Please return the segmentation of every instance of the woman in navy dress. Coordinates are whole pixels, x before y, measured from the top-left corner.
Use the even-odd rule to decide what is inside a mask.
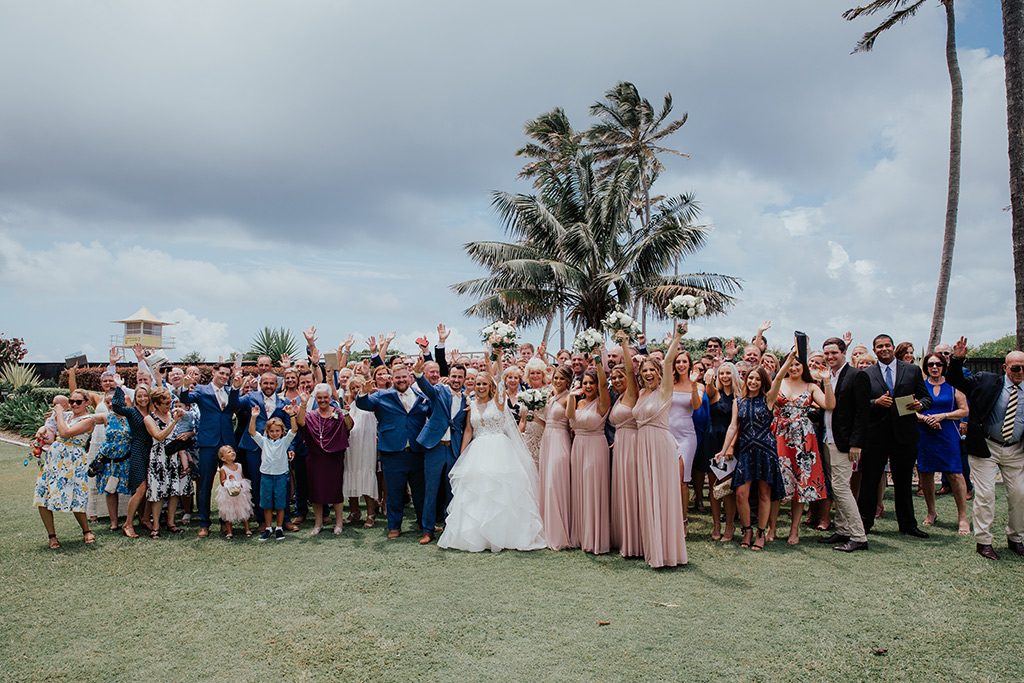
[[[709,371],[706,377],[706,397],[709,402],[710,421],[701,445],[704,455],[704,461],[710,464],[711,459],[722,449],[732,416],[737,374],[735,367],[732,362],[723,362],[717,369]],[[736,504],[734,493],[719,500],[712,493],[711,498],[711,513],[713,525],[712,540],[733,541]],[[713,491],[717,481],[714,471],[708,467],[709,491]],[[725,534],[721,531],[721,511],[723,500],[725,504],[726,517]]]
[[[928,354],[923,361],[926,381],[933,402],[929,409],[918,414],[920,437],[918,444],[918,471],[927,506],[927,514],[923,523],[927,526],[935,524],[937,518],[935,504],[935,473],[940,472],[945,474],[950,483],[958,511],[958,530],[961,535],[970,535],[970,526],[967,518],[966,501],[967,489],[962,470],[960,447],[959,421],[968,415],[969,410],[965,395],[945,381],[944,374],[947,364],[944,358],[937,354]]]

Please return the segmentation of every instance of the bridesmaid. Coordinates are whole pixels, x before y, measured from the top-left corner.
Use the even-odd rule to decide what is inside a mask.
[[[672,367],[673,390],[672,397],[672,406],[669,416],[669,428],[677,443],[677,452],[679,460],[679,477],[681,490],[684,524],[686,520],[689,497],[689,484],[692,477],[692,470],[698,442],[693,419],[694,410],[701,406],[703,393],[698,382],[691,378],[691,357],[687,351],[681,350],[677,356]]]
[[[540,485],[541,491],[540,510],[543,523],[543,532],[549,548],[556,551],[570,546],[570,464],[571,442],[566,409],[569,388],[573,379],[573,373],[569,365],[563,363],[555,369],[552,379],[553,396],[549,400],[544,417],[544,430],[540,447]]]
[[[668,429],[669,411],[672,404],[673,367],[678,351],[680,336],[688,328],[685,322],[678,326],[661,365],[650,358],[644,360],[639,370],[643,386],[633,411],[638,426],[637,439],[637,472],[640,524],[644,558],[652,568],[687,565],[687,557],[681,491],[678,482],[678,458],[676,441]]]
[[[636,377],[633,371],[632,358],[628,335],[620,331],[619,336],[623,354],[623,363],[612,368],[610,378],[612,387],[619,398],[612,407],[608,419],[616,430],[612,452],[611,495],[611,545],[618,548],[622,557],[637,557],[643,554],[637,481],[637,424],[633,414],[638,394]]]
[[[609,508],[610,468],[609,448],[604,429],[610,406],[610,398],[603,362],[597,360],[595,369],[584,370],[580,388],[570,394],[567,403],[567,416],[574,433],[570,461],[572,515],[570,529],[570,539],[573,546],[595,554],[604,554],[610,550],[610,512]]]
[[[732,362],[724,362],[715,370],[709,370],[705,378],[708,399],[710,404],[710,423],[702,445],[708,461],[721,451],[732,416],[737,372]],[[712,494],[710,503],[713,525],[712,540],[729,542],[733,540],[736,511],[735,494],[731,494],[720,500]],[[713,469],[708,468],[709,490],[713,491],[717,481]],[[724,536],[721,529],[721,511],[723,500],[725,504],[726,523]]]

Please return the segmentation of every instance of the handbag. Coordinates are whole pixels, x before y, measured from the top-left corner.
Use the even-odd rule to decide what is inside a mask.
[[[105,484],[104,491],[108,494],[113,494],[117,493],[117,489],[119,484],[119,478],[114,475],[110,475]]]
[[[733,476],[731,475],[726,478],[716,483],[713,489],[712,494],[715,499],[720,500],[733,493],[732,480],[733,482]]]

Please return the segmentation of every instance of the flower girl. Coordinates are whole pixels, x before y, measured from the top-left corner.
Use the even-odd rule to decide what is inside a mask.
[[[233,523],[243,522],[246,536],[251,536],[251,531],[249,527],[249,519],[253,513],[250,481],[244,478],[240,464],[236,462],[236,452],[231,446],[225,445],[218,450],[218,457],[222,464],[218,471],[220,485],[217,492],[217,505],[220,518],[225,525],[226,538],[230,540],[233,536]]]

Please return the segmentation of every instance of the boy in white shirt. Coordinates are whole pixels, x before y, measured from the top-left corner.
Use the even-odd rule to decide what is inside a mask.
[[[270,539],[272,535],[277,541],[285,538],[282,527],[288,502],[289,462],[295,455],[288,450],[296,434],[298,427],[296,417],[297,407],[290,403],[282,409],[290,416],[290,430],[286,431],[284,423],[280,418],[275,417],[268,419],[265,428],[265,435],[258,432],[256,428],[257,419],[261,411],[260,406],[253,406],[248,430],[251,437],[261,448],[260,487],[260,506],[263,511],[265,528],[258,540],[262,542]],[[273,516],[276,512],[276,527],[272,527]]]

